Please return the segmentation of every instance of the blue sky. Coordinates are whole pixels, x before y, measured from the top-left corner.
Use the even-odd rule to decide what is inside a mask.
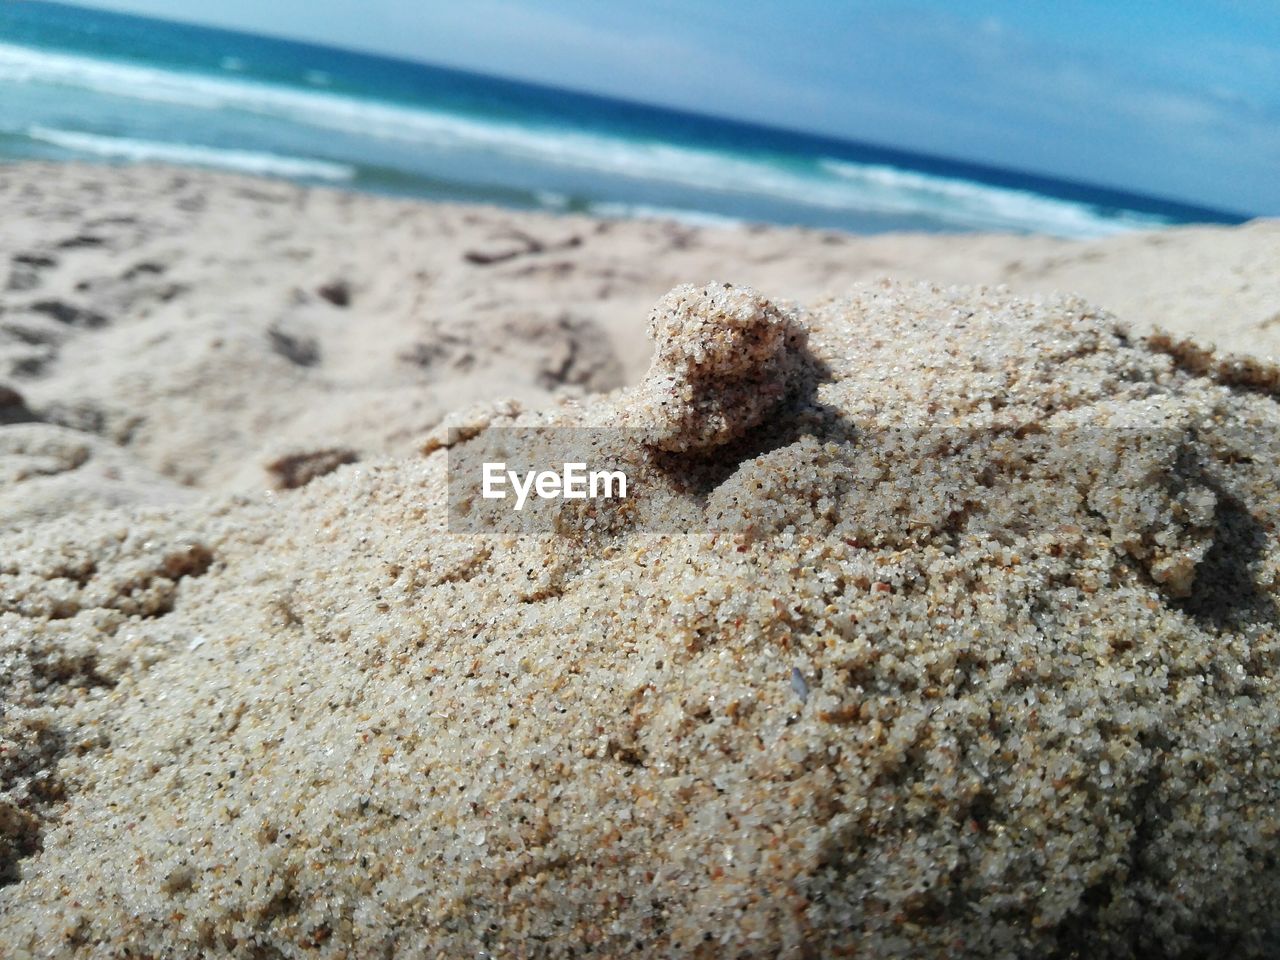
[[[98,0],[88,5],[282,35],[1062,176],[1258,214],[1280,215],[1280,4],[1273,0],[1008,0],[880,2],[857,0],[541,0],[535,3],[512,0],[219,0]]]

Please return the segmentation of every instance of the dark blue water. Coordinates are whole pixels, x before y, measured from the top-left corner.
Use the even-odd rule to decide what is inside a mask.
[[[0,3],[0,158],[167,162],[219,168],[387,193],[619,216],[664,215],[697,221],[758,221],[844,229],[855,232],[1003,230],[1089,236],[1189,222],[1240,222],[1240,216],[1121,192],[862,144],[755,126],[313,45],[43,3]]]

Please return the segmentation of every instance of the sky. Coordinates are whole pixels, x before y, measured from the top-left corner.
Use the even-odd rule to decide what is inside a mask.
[[[218,0],[86,0],[85,5],[295,38],[1062,177],[1259,215],[1280,215],[1280,4],[1273,0],[1003,0],[876,2],[868,0],[575,0]]]

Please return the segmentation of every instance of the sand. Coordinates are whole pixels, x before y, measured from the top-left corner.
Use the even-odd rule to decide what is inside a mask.
[[[1078,293],[1144,330],[1156,325],[1237,352],[1280,357],[1280,222],[1260,222],[1238,229],[1197,228],[1079,243],[1042,238],[893,236],[866,238],[783,228],[720,230],[657,222],[603,221],[474,207],[416,204],[192,171],[25,165],[0,168],[0,387],[14,388],[42,421],[92,433],[127,448],[141,464],[179,484],[213,490],[257,490],[287,483],[271,466],[282,459],[337,449],[358,456],[408,453],[446,412],[503,396],[537,404],[562,390],[601,391],[636,382],[650,360],[643,319],[654,302],[677,284],[722,278],[803,303],[882,277],[952,284],[1003,284],[1022,294]]]
[[[0,427],[0,705],[0,941],[13,957],[1275,956],[1280,938],[1277,633],[1280,622],[1280,409],[1277,405],[1275,223],[1075,244],[1028,238],[851,238],[778,228],[731,231],[407,204],[187,172],[25,166],[0,170],[11,275],[0,315],[11,425]],[[569,512],[556,536],[451,533],[446,465],[501,429],[580,429],[637,467],[642,492],[604,518]],[[909,283],[930,271],[941,282],[1002,280],[1014,290]],[[1179,341],[1187,333],[1253,357],[1236,359]]]

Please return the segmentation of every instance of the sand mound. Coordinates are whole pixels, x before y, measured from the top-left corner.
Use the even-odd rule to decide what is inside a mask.
[[[1083,302],[881,284],[800,312],[717,286],[677,291],[655,319],[660,354],[635,391],[532,415],[501,407],[420,459],[349,465],[292,493],[195,510],[51,524],[0,540],[0,698],[0,864],[0,941],[33,956],[1002,956],[1267,955],[1278,941],[1277,793],[1280,408],[1265,388],[1216,383],[1131,337]],[[445,531],[446,460],[502,423],[633,426],[649,505],[696,519],[678,536],[624,523],[584,536],[473,537]]]

